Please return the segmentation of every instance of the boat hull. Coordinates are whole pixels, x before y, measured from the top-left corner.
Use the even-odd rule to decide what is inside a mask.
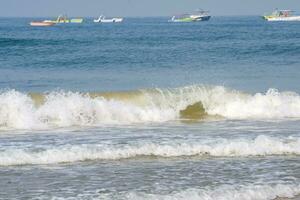
[[[268,21],[300,21],[300,16],[283,17],[272,17],[264,16],[263,18]]]
[[[69,22],[74,23],[82,23],[83,21],[83,19],[81,18],[74,18],[76,19],[71,19],[71,21]]]
[[[197,18],[196,22],[197,21],[207,21],[212,17],[210,16],[205,16]]]
[[[51,22],[30,22],[30,25],[33,26],[45,27],[46,26],[52,26],[55,24]]]
[[[210,16],[190,16],[192,17],[179,19],[174,19],[174,17],[169,21],[173,22],[194,22],[207,21],[212,17]]]
[[[94,22],[97,23],[121,23],[123,20],[123,18],[113,18],[111,19],[95,19]]]

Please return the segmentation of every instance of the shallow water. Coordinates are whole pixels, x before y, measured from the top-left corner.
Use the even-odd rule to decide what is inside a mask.
[[[45,28],[29,27],[28,23],[31,19],[0,18],[0,124],[0,199],[236,199],[274,199],[278,197],[293,197],[300,194],[300,104],[299,87],[300,23],[268,23],[257,17],[215,17],[210,21],[202,23],[168,23],[166,18],[129,18],[122,24],[99,24],[61,25]]]

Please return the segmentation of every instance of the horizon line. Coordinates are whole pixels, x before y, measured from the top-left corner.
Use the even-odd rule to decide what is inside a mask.
[[[143,16],[130,16],[112,15],[104,15],[107,16],[112,17],[114,16],[128,18],[156,18],[169,17],[175,15],[175,14],[171,15],[159,15],[153,16],[155,15]],[[248,17],[255,16],[261,16],[262,14],[261,15],[257,14],[232,14],[228,15],[211,15],[211,17],[243,17],[250,16]],[[46,16],[1,16],[0,14],[0,18],[51,18],[49,17],[53,18],[58,16],[60,15]],[[90,18],[99,17],[100,15],[91,16],[77,15],[66,15],[69,17],[75,17]]]

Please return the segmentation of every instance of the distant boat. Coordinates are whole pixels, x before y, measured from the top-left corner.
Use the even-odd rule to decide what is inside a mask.
[[[64,23],[81,23],[83,22],[83,18],[80,18],[68,19],[66,15],[59,15],[56,20],[44,20],[44,22],[49,22],[57,24]]]
[[[105,16],[101,15],[98,19],[94,19],[94,22],[97,23],[121,23],[123,20],[123,18],[114,17],[114,18],[107,19]]]
[[[204,11],[199,9],[195,12],[190,14],[174,15],[171,19],[170,22],[193,22],[204,21],[208,21],[211,17],[208,11]]]
[[[30,21],[30,25],[33,26],[52,26],[55,24],[51,22],[36,21],[32,21],[31,23]]]
[[[83,22],[83,18],[73,18],[75,19],[71,19],[70,22],[73,23],[82,23]]]
[[[268,21],[300,21],[300,16],[293,15],[293,12],[295,11],[289,10],[278,10],[276,9],[272,14],[263,16],[263,20],[264,19]]]

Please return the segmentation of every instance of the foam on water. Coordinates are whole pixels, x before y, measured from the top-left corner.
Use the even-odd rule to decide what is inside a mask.
[[[141,142],[136,144],[116,145],[90,144],[75,145],[53,146],[35,149],[30,149],[26,148],[22,149],[16,147],[3,149],[0,152],[0,166],[34,164],[48,164],[80,161],[93,160],[111,160],[132,158],[140,156],[170,157],[189,156],[220,156],[224,157],[247,156],[285,155],[295,154],[296,155],[300,155],[300,138],[288,139],[271,138],[267,136],[261,135],[252,140],[241,139],[231,140],[224,139],[204,142],[200,141],[188,142],[172,141],[165,143]]]
[[[214,187],[200,188],[193,188],[185,190],[173,192],[168,194],[152,194],[141,192],[123,192],[111,194],[112,193],[105,193],[101,190],[95,192],[91,192],[80,194],[74,197],[57,197],[41,196],[37,199],[44,200],[42,199],[63,200],[73,200],[90,199],[96,200],[105,199],[128,200],[276,200],[296,197],[300,192],[300,185],[294,184],[272,184],[268,185],[266,184],[264,185],[243,185],[239,186],[233,185],[225,185],[213,188]]]
[[[44,129],[73,126],[95,126],[103,124],[122,124],[156,122],[163,122],[188,117],[196,117],[200,119],[205,115],[218,116],[229,119],[251,119],[300,118],[300,96],[292,92],[279,92],[274,89],[269,89],[266,94],[258,93],[253,95],[227,89],[221,86],[209,86],[196,85],[179,88],[171,89],[162,89],[146,90],[135,92],[109,94],[84,94],[76,92],[53,92],[44,95],[40,94],[41,98],[31,95],[26,94],[13,90],[2,92],[0,95],[0,129]]]
[[[115,100],[109,100],[102,97],[92,98],[88,95],[78,93],[66,92],[54,92],[46,95],[44,104],[36,108],[34,101],[27,95],[13,90],[0,94],[0,125],[1,129],[43,129],[59,127],[78,126],[88,126],[106,124],[114,124],[146,122],[163,122],[169,120],[175,119],[176,114],[173,110],[169,109],[162,110],[153,106],[140,107],[133,104]]]
[[[222,186],[218,188],[214,189],[191,189],[183,191],[178,192],[174,192],[170,194],[166,195],[149,194],[141,193],[131,193],[127,195],[126,199],[137,200],[147,199],[150,200],[175,200],[173,199],[180,200],[273,200],[277,198],[290,198],[294,197],[300,193],[300,185],[289,185],[278,184],[274,185],[262,185],[240,186]]]

